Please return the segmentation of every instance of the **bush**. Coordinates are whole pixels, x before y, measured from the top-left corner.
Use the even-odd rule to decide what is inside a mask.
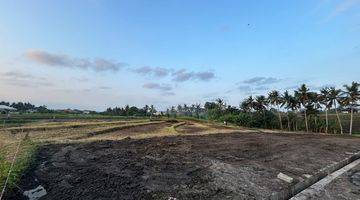
[[[237,125],[246,127],[263,128],[278,128],[279,126],[278,117],[277,119],[276,115],[269,111],[268,111],[264,113],[260,112],[250,113],[244,113],[244,112],[237,114],[227,114],[219,118],[219,121],[226,121]]]

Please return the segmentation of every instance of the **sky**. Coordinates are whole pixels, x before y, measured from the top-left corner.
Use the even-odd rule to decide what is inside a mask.
[[[25,101],[55,109],[66,108],[88,109],[101,111],[109,107],[129,105],[141,106],[153,104],[161,111],[172,105],[187,103],[202,103],[222,97],[228,104],[237,106],[245,96],[265,94],[271,90],[292,91],[304,82],[314,91],[325,86],[341,87],[354,81],[360,81],[360,0],[305,0],[299,1],[277,0],[272,1],[264,0],[206,0],[127,0],[61,0],[0,0],[0,101]]]

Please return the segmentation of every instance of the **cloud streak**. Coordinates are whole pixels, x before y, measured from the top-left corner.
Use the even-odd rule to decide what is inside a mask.
[[[163,91],[171,91],[172,89],[173,88],[169,85],[165,84],[149,83],[147,83],[143,85],[143,88],[149,89],[153,89]]]
[[[138,68],[131,70],[134,72],[141,75],[155,77],[160,78],[167,77],[169,74],[173,81],[178,82],[183,82],[192,80],[205,81],[209,81],[215,77],[215,73],[208,71],[196,72],[192,72],[188,71],[185,69],[173,70],[175,69],[156,67],[145,66],[143,67]]]
[[[189,72],[185,70],[187,69],[181,69],[172,73],[172,80],[176,82],[184,82],[190,80],[208,81],[209,81],[215,77],[215,75],[214,73],[209,71],[201,72]]]
[[[337,4],[336,6],[329,16],[327,17],[326,22],[330,20],[338,15],[339,15],[347,11],[356,6],[360,5],[360,0],[344,0],[340,2],[342,3]]]
[[[134,72],[141,75],[145,75],[157,77],[163,77],[167,76],[170,72],[172,70],[160,67],[155,67],[146,66],[138,68],[137,68],[132,71]]]
[[[281,79],[279,79],[272,77],[253,77],[255,78],[251,78],[243,81],[240,83],[244,83],[246,84],[260,86],[264,85],[277,83],[281,81]]]
[[[0,80],[4,83],[8,85],[22,87],[30,88],[43,87],[49,87],[54,85],[53,83],[44,78],[38,77],[36,77],[31,74],[26,73],[18,71],[11,71],[7,72],[0,74]]]
[[[127,64],[119,62],[102,58],[97,58],[93,59],[87,58],[78,58],[63,54],[58,54],[50,53],[45,51],[37,50],[29,50],[24,54],[27,59],[40,64],[53,67],[58,67],[75,68],[85,70],[90,69],[96,71],[117,71]]]

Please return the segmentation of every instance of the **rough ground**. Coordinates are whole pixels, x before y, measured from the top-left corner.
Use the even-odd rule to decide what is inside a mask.
[[[360,199],[360,165],[358,165],[342,175],[327,185],[321,193],[315,195],[310,199],[313,200],[356,200]]]
[[[313,135],[302,135],[259,133],[233,133],[231,134],[221,134],[182,136],[160,137],[137,140],[133,139],[126,139],[118,141],[108,141],[73,144],[54,144],[45,146],[41,148],[37,157],[37,163],[24,178],[19,186],[19,190],[8,199],[24,199],[23,191],[36,188],[40,185],[46,189],[48,194],[41,199],[188,199],[265,199],[273,192],[288,188],[290,184],[276,178],[279,171],[294,178],[293,184],[305,179],[305,174],[312,174],[327,165],[341,160],[348,156],[347,152],[356,152],[360,150],[360,138],[353,138]]]

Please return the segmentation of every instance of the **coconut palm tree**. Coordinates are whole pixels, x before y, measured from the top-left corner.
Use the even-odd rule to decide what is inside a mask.
[[[260,95],[255,97],[255,103],[254,101],[255,107],[255,109],[258,111],[262,111],[266,110],[266,107],[268,104],[266,97],[264,95]]]
[[[294,116],[295,125],[294,126],[294,130],[297,131],[298,129],[298,122],[297,118],[299,110],[301,109],[301,105],[297,97],[293,96],[291,96],[290,103],[290,107],[292,111],[293,111],[295,115]]]
[[[341,92],[343,92],[339,89],[335,89],[335,87],[330,87],[329,89],[329,93],[328,95],[329,99],[328,99],[331,103],[331,105],[334,105],[336,114],[337,116],[338,121],[341,133],[342,135],[343,133],[343,129],[340,118],[338,111],[337,104],[341,104],[342,99],[341,98]]]
[[[319,94],[315,92],[309,92],[309,101],[310,99],[308,106],[308,111],[311,111],[307,113],[310,114],[311,112],[314,117],[315,124],[315,128],[314,131],[317,132],[318,132],[318,127],[317,122],[319,109],[321,109],[321,105],[320,100],[321,98]]]
[[[152,104],[149,109],[151,110],[149,110],[150,114],[150,118],[152,118],[153,114],[155,114],[157,112],[154,106]]]
[[[328,111],[331,109],[332,105],[333,102],[329,100],[329,96],[330,88],[325,87],[320,90],[319,100],[320,104],[322,104],[325,108],[326,125],[326,127],[325,132],[328,133],[329,122],[328,117]]]
[[[195,113],[197,118],[200,118],[201,106],[201,104],[195,104]]]
[[[265,110],[266,112],[266,107],[268,104],[266,97],[263,95],[258,95],[260,96],[256,96],[255,100],[254,105],[255,110],[263,113],[264,122],[264,126],[266,129],[266,117]]]
[[[226,105],[223,99],[219,98],[215,100],[215,101],[220,112],[224,111],[226,107]]]
[[[254,100],[252,96],[250,96],[244,100],[241,104],[240,106],[243,111],[246,112],[251,112],[254,108]]]
[[[288,91],[285,91],[283,95],[281,96],[282,100],[281,103],[281,107],[285,107],[286,110],[287,108],[286,117],[287,117],[288,129],[290,132],[290,122],[289,113],[289,109],[291,109],[291,98],[293,98],[289,93]]]
[[[309,105],[309,90],[305,84],[303,84],[297,89],[299,90],[295,91],[295,95],[304,109],[305,119],[306,131],[308,132],[309,130],[307,116],[307,108]]]
[[[344,98],[344,102],[350,109],[350,125],[349,132],[350,136],[352,134],[353,120],[353,113],[357,106],[359,106],[358,102],[360,98],[360,93],[359,88],[360,84],[356,82],[352,82],[352,84],[350,85],[344,85],[345,89],[344,94],[346,95]]]
[[[282,104],[282,99],[278,91],[275,90],[271,91],[268,95],[268,99],[270,104],[273,105],[277,107],[277,110],[279,121],[281,131],[283,128],[282,124],[282,120],[280,111],[280,107]]]

